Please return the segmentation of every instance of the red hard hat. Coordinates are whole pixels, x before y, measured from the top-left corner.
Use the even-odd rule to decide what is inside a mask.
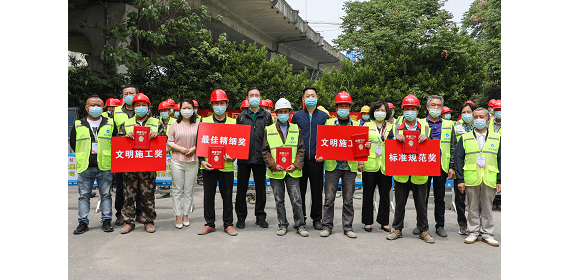
[[[475,103],[473,101],[469,100],[464,103],[469,103],[475,106],[476,107]]]
[[[123,105],[124,103],[124,98],[121,98],[120,100],[120,104]]]
[[[491,99],[488,104],[488,106],[493,106],[495,104],[496,100],[495,99]]]
[[[269,104],[266,99],[265,100],[261,100],[260,105],[261,106],[265,107],[269,107]]]
[[[193,103],[194,108],[195,107],[199,107],[199,105],[197,101],[193,100],[192,99]]]
[[[159,110],[166,109],[170,109],[170,105],[168,101],[163,101],[159,104],[158,108]]]
[[[225,101],[229,102],[229,98],[228,100],[226,93],[223,90],[219,89],[215,89],[217,90],[212,91],[210,101],[210,103],[216,101]],[[195,106],[197,106],[196,104]]]
[[[266,99],[267,105],[267,107],[272,108],[273,108],[273,104],[272,100],[268,99]]]
[[[493,109],[501,109],[501,100],[496,100],[493,106]]]
[[[173,109],[175,110],[179,110],[180,112],[181,105],[180,107],[180,103],[176,103],[178,104],[175,104]]]
[[[148,103],[149,107],[151,104],[151,103],[148,97],[143,93],[136,94],[132,101],[131,104],[135,104],[135,102],[139,101],[143,101]]]
[[[176,104],[175,101],[174,101],[171,99],[167,99],[166,102],[170,105],[168,106],[172,106]]]
[[[441,114],[450,113],[452,112],[452,110],[446,106],[444,106],[442,111]]]
[[[350,94],[344,91],[342,91],[338,93],[335,98],[335,105],[338,104],[346,103],[347,104],[351,104],[353,103]]]
[[[240,108],[241,109],[246,108],[250,106],[248,100],[246,99],[243,101],[242,102]]]
[[[404,98],[402,103],[401,107],[404,108],[404,106],[415,106],[420,107],[420,103],[418,98],[412,94],[410,94]]]
[[[395,107],[392,103],[388,102],[389,109],[395,109]]]
[[[120,106],[121,104],[121,103],[118,99],[114,98],[110,98],[106,100],[106,102],[105,106],[116,107],[116,106]]]

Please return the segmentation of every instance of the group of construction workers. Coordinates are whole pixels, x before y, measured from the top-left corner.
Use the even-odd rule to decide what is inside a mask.
[[[248,210],[246,202],[250,176],[253,172],[255,198],[254,203],[255,225],[268,229],[266,207],[266,178],[269,178],[276,205],[278,225],[277,235],[286,235],[289,227],[285,206],[285,190],[288,194],[293,213],[293,227],[298,234],[304,237],[308,236],[306,221],[308,215],[322,238],[334,233],[334,199],[342,196],[342,232],[350,238],[358,237],[353,228],[354,210],[353,202],[357,172],[362,172],[362,220],[365,232],[372,232],[375,190],[378,185],[379,200],[376,220],[389,241],[403,237],[404,218],[409,192],[412,191],[416,213],[416,226],[412,233],[428,243],[436,242],[429,232],[427,213],[428,195],[433,187],[435,231],[442,238],[448,237],[445,228],[445,184],[448,179],[453,179],[460,235],[468,235],[464,242],[470,244],[480,240],[492,246],[500,245],[493,237],[494,226],[492,208],[495,196],[501,192],[500,167],[501,100],[491,100],[486,108],[478,107],[470,100],[459,106],[460,120],[451,121],[451,109],[445,106],[443,96],[429,95],[425,104],[428,114],[424,119],[418,116],[422,107],[418,98],[410,93],[401,102],[403,115],[395,118],[395,105],[381,100],[360,109],[361,119],[357,121],[349,115],[354,107],[351,95],[343,91],[337,94],[334,103],[336,115],[330,114],[323,106],[317,106],[319,95],[315,88],[305,88],[302,93],[303,109],[293,113],[289,99],[281,98],[275,102],[275,117],[271,116],[272,100],[262,99],[262,92],[254,87],[248,89],[240,107],[242,111],[235,119],[227,115],[229,99],[222,89],[212,91],[209,103],[213,111],[212,115],[204,117],[198,115],[198,102],[187,98],[177,104],[169,99],[159,104],[160,117],[154,118],[150,112],[150,99],[134,85],[124,85],[122,100],[110,99],[105,103],[97,96],[88,97],[85,108],[89,116],[75,122],[70,139],[70,144],[77,157],[79,194],[78,221],[74,234],[81,234],[89,229],[87,217],[93,182],[96,177],[101,198],[101,214],[102,230],[112,232],[111,185],[116,189],[115,205],[116,217],[115,225],[124,225],[120,232],[124,234],[134,230],[135,221],[144,224],[146,232],[154,232],[156,172],[134,172],[110,173],[111,137],[122,136],[132,138],[133,126],[147,126],[151,129],[150,139],[159,136],[168,136],[167,149],[173,158],[184,159],[192,172],[201,170],[204,190],[204,226],[197,234],[202,235],[215,231],[215,194],[218,187],[223,203],[223,216],[224,231],[232,236],[237,235],[237,229],[245,229]],[[196,157],[196,138],[200,123],[219,123],[251,126],[248,159],[237,159],[237,185],[235,201],[236,224],[234,229],[233,200],[234,158],[224,155],[224,169],[213,169],[207,157]],[[429,140],[439,140],[441,169],[439,176],[391,176],[385,174],[386,159],[385,140],[405,141],[405,130],[419,130],[419,143]],[[328,160],[317,154],[317,129],[319,125],[342,126],[367,126],[369,135],[365,147],[370,151],[366,161]],[[290,159],[291,164],[285,167],[278,163],[277,149],[282,147],[291,148]],[[176,229],[189,225],[186,209],[182,218],[175,207]],[[389,221],[390,191],[394,187],[395,210],[391,227]],[[175,202],[173,173],[173,205],[180,205],[181,201]],[[311,201],[305,199],[309,184]]]

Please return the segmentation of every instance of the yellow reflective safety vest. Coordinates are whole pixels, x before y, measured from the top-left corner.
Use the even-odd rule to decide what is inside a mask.
[[[493,117],[490,121],[489,123],[488,130],[493,131],[494,133],[495,129],[495,118]],[[502,126],[501,127],[497,133],[500,135],[501,134]]]
[[[464,181],[466,186],[477,186],[484,182],[488,187],[496,188],[497,180],[497,176],[499,172],[497,156],[500,143],[500,134],[488,130],[487,139],[481,151],[473,132],[473,131],[463,135],[463,146],[465,150],[464,173]],[[485,157],[485,167],[477,167],[477,157]]]
[[[76,145],[75,152],[77,164],[77,172],[80,173],[86,170],[89,165],[89,158],[91,154],[91,143],[90,128],[87,127],[81,124],[81,120],[75,120],[76,140]],[[97,157],[98,168],[103,171],[107,171],[111,169],[111,139],[114,127],[114,123],[112,119],[107,118],[107,123],[100,127],[97,136],[97,142],[98,146]]]
[[[451,137],[453,129],[453,122],[449,120],[442,119],[441,135],[440,140],[440,146],[441,154],[440,161],[442,169],[447,173],[449,170],[450,160],[451,156],[450,152],[451,146]],[[428,121],[428,117],[422,120],[429,125]]]
[[[393,175],[394,180],[400,183],[404,183],[408,182],[409,178],[411,177],[411,183],[418,185],[425,184],[430,176],[401,176]],[[420,133],[428,137],[430,136],[431,130],[425,119],[417,119],[418,125],[419,123]],[[404,122],[398,126],[392,126],[392,129],[394,137],[398,135],[403,133],[403,129],[405,126]]]
[[[271,126],[266,127],[267,141],[271,151],[271,155],[276,162],[278,157],[277,158],[276,149],[278,147],[288,147],[292,148],[291,155],[291,163],[294,163],[297,153],[297,149],[299,142],[299,130],[297,124],[289,123],[289,126],[285,143],[284,144],[282,140],[277,129],[277,124],[274,122]],[[298,178],[302,176],[302,171],[297,168],[294,171],[290,172],[284,170],[280,171],[273,172],[268,168],[266,173],[267,177],[274,179],[284,179],[287,173],[294,178]]]
[[[169,129],[172,123],[176,121],[176,119],[172,117],[170,117],[166,127],[166,135],[168,135]],[[163,122],[161,121],[163,120],[159,119],[160,122]]]
[[[148,117],[144,126],[149,127],[151,132],[155,132],[158,133],[159,120],[156,118],[152,117]],[[125,122],[125,131],[127,134],[134,131],[134,126],[137,126],[136,115],[131,118],[127,119]]]
[[[363,162],[364,172],[376,172],[381,169],[382,174],[385,174],[385,145],[384,140],[380,139],[380,133],[377,128],[375,121],[371,121],[365,124],[369,127],[369,141],[371,142],[370,153],[368,157],[368,160]],[[385,121],[386,125],[386,135],[391,130],[393,125]],[[376,156],[376,147],[380,146],[382,150],[382,156]]]
[[[127,120],[129,119],[129,117],[127,113],[122,110],[123,106],[122,104],[121,106],[117,106],[115,109],[114,116],[114,121],[118,127],[122,124]]]
[[[222,172],[233,172],[234,170],[234,162],[229,162],[225,161],[223,169],[218,169]],[[207,123],[214,123],[213,117],[215,116],[211,115],[207,117],[202,119],[202,122]],[[236,120],[227,116],[226,115],[225,124],[236,124]],[[205,157],[205,161],[207,162],[209,157]],[[200,169],[204,169],[204,168],[200,163]]]
[[[325,159],[324,164],[325,171],[334,171],[337,165],[337,161],[335,160],[326,160]],[[348,161],[348,164],[351,172],[357,172],[357,161]],[[328,119],[325,124],[326,125],[335,125],[335,120],[336,122],[337,118],[331,118],[333,119]],[[351,122],[352,126],[359,126],[359,124],[351,119],[349,118]]]

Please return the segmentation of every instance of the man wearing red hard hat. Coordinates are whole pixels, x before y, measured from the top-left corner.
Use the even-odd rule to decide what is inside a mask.
[[[167,99],[166,101],[169,105],[170,106],[170,110],[169,115],[175,119],[178,118],[174,116],[174,106],[176,105],[175,101],[171,99]]]
[[[493,107],[496,101],[495,99],[491,99],[488,104],[488,108],[487,108],[491,115],[491,117],[492,117],[496,116],[494,114],[494,109]]]
[[[141,204],[143,209],[142,213],[145,219],[144,223],[146,232],[152,233],[155,232],[154,221],[156,218],[155,206],[156,174],[155,170],[148,172],[127,172],[123,173],[125,202],[122,210],[122,214],[125,225],[120,232],[124,234],[131,232],[135,227],[135,197],[137,192],[141,191]],[[135,114],[135,116],[126,120],[118,129],[118,136],[125,136],[134,140],[134,126],[143,126],[150,127],[149,139],[153,139],[158,136],[166,136],[164,127],[159,124],[159,120],[151,116],[149,110],[151,103],[148,97],[144,93],[139,93],[132,99],[132,104]]]
[[[120,100],[119,100],[115,98],[108,98],[106,101],[105,106],[107,109],[107,111],[102,113],[102,116],[113,119],[114,111],[116,107],[121,105]]]
[[[493,107],[494,113],[495,118],[491,118],[491,120],[489,124],[489,130],[501,134],[501,100],[496,100],[494,103]]]
[[[425,201],[428,194],[426,184],[428,180],[428,176],[393,176],[395,185],[394,188],[395,209],[394,218],[392,226],[393,230],[386,238],[392,240],[403,237],[402,232],[404,225],[405,208],[407,203],[409,192],[412,191],[416,210],[417,221],[416,225],[420,232],[419,237],[427,243],[434,243],[434,239],[428,232],[427,206]],[[419,143],[423,143],[426,140],[431,139],[431,130],[428,124],[423,120],[417,118],[420,106],[419,98],[411,94],[404,98],[402,103],[403,113],[403,122],[399,125],[394,125],[387,137],[387,139],[397,140],[404,143],[405,139],[403,132],[405,130],[413,130],[420,131]]]

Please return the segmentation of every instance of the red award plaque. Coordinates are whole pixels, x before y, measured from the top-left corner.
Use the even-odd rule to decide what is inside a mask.
[[[133,150],[146,150],[150,149],[149,137],[150,131],[150,127],[142,126],[134,126],[134,132]]]
[[[208,161],[212,166],[213,169],[223,169],[225,165],[224,155],[225,153],[225,147],[223,146],[209,146],[208,151],[209,149],[209,154]]]
[[[368,157],[369,155],[369,151],[365,146],[366,143],[368,139],[368,134],[366,133],[362,133],[364,134],[357,134],[351,135],[351,138],[354,144],[353,145],[353,153],[355,158]]]
[[[277,146],[276,151],[277,158],[275,159],[277,164],[286,169],[292,164],[291,159],[292,148],[290,147],[278,147]]]
[[[406,154],[419,154],[419,145],[418,138],[419,140],[420,131],[405,130],[404,129],[403,134],[405,138],[403,145],[403,153]]]

